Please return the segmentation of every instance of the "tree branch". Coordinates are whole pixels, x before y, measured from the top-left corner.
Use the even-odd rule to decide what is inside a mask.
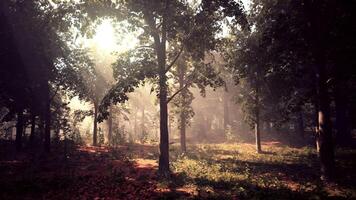
[[[178,59],[183,51],[183,45],[182,45],[179,52],[178,53],[174,59],[167,67],[165,71],[166,74],[172,67]]]
[[[156,49],[152,46],[154,45],[145,45],[141,46],[138,46],[137,49],[149,48],[154,49]]]
[[[183,90],[187,88],[187,87],[191,85],[192,81],[191,81],[187,83],[183,86],[183,87],[177,90],[172,96],[167,99],[167,104],[177,95]]]

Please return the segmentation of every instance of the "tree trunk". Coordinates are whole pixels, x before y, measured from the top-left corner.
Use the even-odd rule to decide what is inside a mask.
[[[17,112],[17,116],[16,131],[16,137],[15,141],[16,145],[16,149],[17,151],[21,151],[22,149],[22,137],[24,124],[23,109],[21,109]]]
[[[141,132],[142,136],[146,137],[144,136],[145,132],[145,109],[143,105],[141,112]]]
[[[182,153],[186,153],[186,125],[187,121],[186,116],[186,107],[185,102],[187,94],[187,90],[186,88],[181,91],[180,110],[180,122],[179,126],[180,136],[180,141],[181,151]],[[185,84],[185,80],[186,67],[181,64],[179,64],[178,74],[179,88],[183,88]]]
[[[108,143],[110,147],[112,144],[112,122],[113,124],[112,117],[112,108],[110,105],[109,110],[109,114],[107,122],[108,124]]]
[[[256,149],[257,153],[261,153],[262,152],[261,148],[260,133],[260,126],[259,119],[259,115],[256,111],[256,116],[255,129],[255,133],[256,145]]]
[[[165,38],[166,36],[164,32],[162,35],[162,41],[155,39],[157,55],[159,70],[159,93],[160,115],[160,147],[159,166],[159,170],[161,174],[166,175],[170,172],[169,165],[169,145],[168,122],[168,116],[167,93],[167,87],[166,64],[166,40]],[[165,29],[165,21],[162,29],[166,30]]]
[[[51,104],[49,88],[48,87],[47,100],[45,107],[45,111],[44,115],[45,119],[44,118],[45,123],[44,138],[45,139],[44,146],[46,152],[50,152],[50,146],[51,122],[51,112],[50,108]]]
[[[327,178],[332,178],[332,173],[334,169],[334,151],[332,133],[331,123],[330,116],[330,103],[328,93],[325,65],[322,63],[317,65],[318,73],[318,103],[319,107],[318,114],[318,126],[317,141],[319,148],[319,155],[321,167],[322,179]]]
[[[36,121],[36,116],[35,114],[31,112],[31,127],[30,134],[30,138],[29,138],[31,146],[33,144],[34,144],[35,131]]]
[[[151,31],[151,34],[154,40],[155,51],[157,58],[158,68],[159,84],[159,95],[160,117],[160,145],[159,168],[159,172],[165,176],[169,175],[169,146],[168,123],[168,116],[167,93],[167,87],[166,64],[166,51],[167,31],[167,17],[169,13],[169,6],[170,0],[165,0],[166,7],[165,12],[162,18],[161,35],[156,31]],[[152,13],[144,12],[145,20],[152,30],[157,30],[156,21]]]
[[[40,135],[40,143],[42,144],[44,140],[44,120],[43,113],[39,118],[39,122],[38,127]]]
[[[223,97],[224,111],[224,129],[226,132],[228,125],[230,125],[229,112],[229,100],[227,91],[224,91]]]
[[[94,102],[94,117],[93,121],[94,119],[93,126],[93,146],[97,146],[97,120],[98,110],[98,106],[97,102]]]
[[[186,118],[184,112],[181,112],[180,115],[180,141],[181,149],[182,153],[186,153]]]
[[[138,134],[137,133],[137,114],[138,110],[137,112],[138,109],[135,109],[134,120],[134,128],[133,126],[134,130],[134,132],[133,130],[135,138],[137,138]]]
[[[334,169],[334,147],[333,143],[331,122],[330,115],[330,102],[327,83],[328,78],[327,73],[326,55],[327,55],[326,51],[329,40],[329,32],[326,22],[330,16],[327,16],[330,10],[320,9],[321,8],[328,8],[331,4],[327,1],[310,1],[306,3],[306,11],[310,20],[310,28],[309,32],[312,33],[310,38],[312,42],[311,45],[313,55],[315,59],[314,65],[315,65],[317,88],[318,121],[317,134],[317,145],[319,148],[319,156],[321,168],[321,179],[327,179],[332,178],[332,173]],[[329,2],[333,4],[333,1]]]
[[[256,149],[257,153],[261,153],[262,152],[261,148],[260,131],[260,117],[259,94],[259,86],[258,75],[256,72],[256,77],[255,90],[256,94],[255,99],[255,133],[256,145]]]

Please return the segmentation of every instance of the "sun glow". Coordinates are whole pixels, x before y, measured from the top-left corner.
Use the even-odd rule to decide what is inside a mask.
[[[131,32],[127,31],[127,26],[126,22],[115,23],[109,19],[104,19],[96,27],[94,36],[87,42],[91,44],[89,44],[94,50],[98,54],[106,55],[114,53],[122,53],[132,49],[136,47],[139,42],[137,38],[139,32]]]
[[[115,31],[113,26],[111,22],[108,20],[104,20],[101,24],[100,23],[96,29],[95,34],[93,38],[95,44],[99,50],[109,51],[110,52],[115,51],[118,45],[117,44],[117,36],[115,35]]]

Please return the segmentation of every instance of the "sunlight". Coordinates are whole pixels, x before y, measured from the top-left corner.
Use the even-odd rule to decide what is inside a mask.
[[[127,22],[114,23],[111,19],[105,19],[99,24],[98,24],[95,30],[95,34],[93,38],[86,41],[87,45],[91,47],[92,50],[94,50],[95,54],[104,56],[105,58],[110,57],[110,54],[115,53],[119,54],[135,48],[139,42],[137,37],[140,32],[127,32]]]
[[[104,20],[96,29],[95,34],[93,38],[95,45],[101,50],[103,50],[109,52],[115,51],[117,46],[117,37],[116,37],[114,28],[110,20]]]

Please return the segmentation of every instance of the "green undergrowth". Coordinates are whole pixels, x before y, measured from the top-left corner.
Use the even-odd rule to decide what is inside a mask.
[[[254,145],[243,143],[237,144],[204,144],[189,146],[187,155],[178,155],[178,149],[172,150],[172,168],[177,177],[173,182],[177,187],[184,187],[188,186],[193,187],[196,192],[196,198],[219,199],[325,199],[351,199],[356,197],[355,190],[355,186],[350,182],[343,180],[338,180],[341,184],[337,183],[331,184],[326,184],[320,181],[319,167],[317,154],[315,149],[311,147],[293,148],[276,144],[269,144],[263,147],[263,152],[259,154],[255,152]],[[337,153],[337,163],[341,163],[343,168],[351,169],[351,165],[356,164],[349,161],[343,161],[342,156],[355,154],[355,150],[338,150]],[[338,155],[342,155],[340,159]]]

